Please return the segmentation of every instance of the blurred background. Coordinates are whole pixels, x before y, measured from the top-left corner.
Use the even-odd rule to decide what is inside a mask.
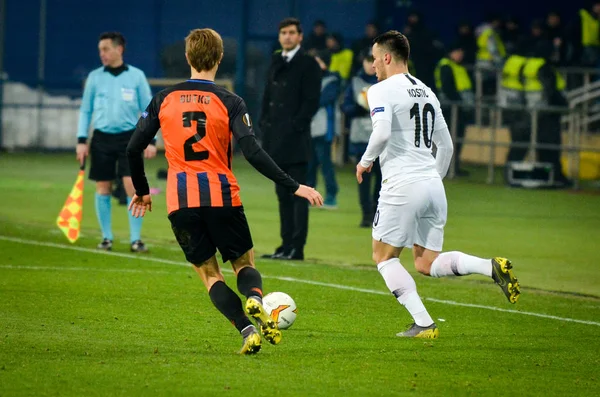
[[[580,187],[582,180],[600,180],[600,101],[600,84],[597,80],[600,52],[598,21],[600,6],[598,2],[531,1],[505,0],[501,3],[429,0],[224,0],[220,1],[164,0],[106,0],[102,2],[86,0],[0,0],[0,147],[4,150],[73,150],[83,83],[88,73],[99,66],[97,43],[99,34],[106,31],[121,31],[127,39],[125,62],[143,69],[154,91],[187,77],[188,71],[184,56],[183,39],[192,28],[211,27],[221,33],[225,43],[225,57],[218,75],[222,82],[245,98],[253,118],[260,116],[260,102],[271,53],[278,49],[277,24],[283,17],[294,16],[301,20],[304,30],[303,47],[346,54],[349,63],[337,67],[345,83],[361,68],[362,55],[376,33],[392,29],[400,30],[409,37],[412,47],[411,71],[444,99],[446,118],[457,143],[464,142],[459,158],[463,164],[476,165],[488,171],[481,173],[486,182],[493,183],[508,161],[546,164],[523,169],[507,169],[512,176],[511,182],[534,187],[562,179],[562,187]],[[542,59],[558,73],[565,83],[556,89],[562,99],[517,103],[502,97],[510,55]],[[459,46],[464,53],[462,64],[468,71],[473,93],[472,100],[444,98],[435,75],[441,59]],[[349,119],[341,118],[342,132],[332,146],[337,166],[351,162],[347,148]],[[561,168],[548,177],[549,162],[543,159],[543,149],[558,153]],[[456,177],[460,170],[452,167],[450,177]]]

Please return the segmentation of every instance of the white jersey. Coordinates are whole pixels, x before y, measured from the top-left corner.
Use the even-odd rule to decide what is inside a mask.
[[[452,154],[452,141],[436,95],[418,79],[407,73],[394,75],[370,87],[367,93],[373,127],[373,132],[366,152],[360,163],[367,168],[379,155],[384,183],[401,186],[432,178],[443,178],[448,170]],[[433,142],[437,148],[436,158],[433,157]]]

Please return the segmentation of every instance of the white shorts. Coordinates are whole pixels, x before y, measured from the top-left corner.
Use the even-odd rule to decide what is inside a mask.
[[[373,239],[395,247],[411,247],[415,244],[434,251],[441,251],[443,244],[443,231],[447,218],[447,204],[444,186],[441,179],[433,178],[401,186],[382,186],[378,207],[374,220],[372,235]]]

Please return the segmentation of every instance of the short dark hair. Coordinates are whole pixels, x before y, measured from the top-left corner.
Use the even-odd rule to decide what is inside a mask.
[[[373,40],[373,44],[383,47],[388,51],[392,53],[393,57],[407,63],[410,55],[410,47],[409,42],[405,35],[395,30],[390,30],[378,36]]]
[[[279,32],[282,29],[293,25],[297,27],[298,33],[302,33],[302,29],[301,24],[299,19],[291,17],[283,19],[279,24],[279,29],[278,27]]]
[[[126,41],[123,35],[119,32],[105,32],[100,35],[99,40],[99,41],[107,39],[110,39],[113,43],[113,44],[117,46],[122,46],[124,50]]]

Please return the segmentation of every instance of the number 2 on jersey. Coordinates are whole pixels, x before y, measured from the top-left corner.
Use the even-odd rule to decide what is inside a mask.
[[[184,153],[185,161],[196,161],[207,160],[209,157],[209,151],[195,151],[192,145],[197,142],[199,142],[206,136],[206,114],[203,112],[183,112],[182,116],[183,122],[183,127],[192,127],[192,121],[196,121],[196,133],[184,142]]]
[[[426,147],[431,149],[432,143],[432,137],[434,129],[435,117],[435,111],[433,107],[430,103],[426,103],[423,109],[422,121],[421,118],[419,103],[415,103],[410,112],[410,117],[411,119],[415,118],[415,140],[414,142],[416,147],[420,147],[421,139],[421,132],[423,132],[423,139]],[[431,113],[431,130],[429,130],[428,121],[428,113]]]

